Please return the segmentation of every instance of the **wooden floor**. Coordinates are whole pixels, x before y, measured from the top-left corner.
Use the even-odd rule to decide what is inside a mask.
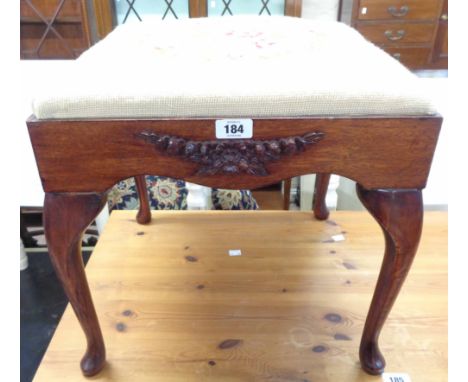
[[[86,268],[106,343],[108,363],[104,371],[92,380],[107,381],[189,381],[350,382],[381,381],[380,377],[371,377],[360,370],[358,362],[358,344],[382,257],[383,237],[377,224],[365,212],[334,212],[326,223],[313,220],[310,213],[292,212],[156,212],[150,226],[139,226],[135,221],[135,212],[115,211]],[[422,243],[409,277],[382,333],[381,348],[387,360],[387,372],[407,372],[414,382],[447,382],[447,213],[427,212]],[[85,348],[84,336],[69,306],[36,375],[36,381],[82,381],[79,363]],[[229,249],[241,249],[242,256],[229,257]],[[333,241],[332,236],[342,233],[345,241]]]

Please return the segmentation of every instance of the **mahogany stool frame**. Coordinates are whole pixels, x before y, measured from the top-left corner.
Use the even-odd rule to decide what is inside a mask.
[[[105,365],[105,346],[85,274],[80,247],[82,233],[106,204],[106,192],[121,179],[147,174],[154,174],[176,178],[207,186],[234,189],[252,189],[304,174],[338,174],[356,181],[359,198],[381,227],[385,237],[385,254],[363,332],[360,348],[360,359],[363,370],[371,374],[378,374],[384,371],[385,361],[378,347],[379,334],[409,270],[417,249],[421,233],[423,217],[422,190],[426,184],[442,121],[441,116],[316,117],[255,119],[253,139],[238,141],[215,140],[215,119],[184,119],[38,120],[33,116],[28,119],[27,124],[45,194],[44,224],[50,257],[87,339],[87,348],[81,363],[82,372],[88,377],[98,373]]]

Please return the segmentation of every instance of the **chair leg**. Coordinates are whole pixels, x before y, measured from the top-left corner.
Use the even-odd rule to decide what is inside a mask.
[[[379,349],[378,342],[380,332],[389,313],[396,299],[414,258],[419,242],[422,228],[423,212],[422,194],[420,190],[367,190],[357,184],[357,193],[363,204],[380,225],[383,231],[386,245],[384,258],[375,290],[366,321],[360,345],[360,357],[362,368],[370,374],[376,375],[382,373],[385,367],[385,361]]]
[[[106,195],[94,193],[71,194],[63,193],[46,193],[45,197],[43,218],[46,238],[50,257],[52,263],[84,332],[87,340],[87,349],[81,361],[81,369],[84,375],[89,376],[95,375],[103,368],[105,361],[105,348],[102,335],[97,316],[92,300],[84,269],[81,250],[81,241],[83,232],[106,204]]]
[[[136,187],[139,200],[139,210],[136,219],[139,224],[148,224],[151,220],[151,213],[146,182],[145,175],[135,176]]]
[[[292,179],[290,178],[283,181],[284,192],[283,197],[283,209],[285,210],[289,210],[290,203],[291,183]]]
[[[25,219],[23,215],[23,213],[20,208],[20,237],[23,244],[27,247],[36,247],[38,246],[37,241],[31,234],[27,229]]]
[[[331,174],[327,173],[317,173],[316,176],[314,191],[313,202],[313,206],[312,206],[315,218],[319,220],[326,220],[329,215],[329,211],[326,205],[326,196],[330,180]]]

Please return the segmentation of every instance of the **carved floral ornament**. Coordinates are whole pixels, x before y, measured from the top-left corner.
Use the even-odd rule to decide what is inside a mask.
[[[159,134],[149,131],[143,131],[135,136],[154,146],[156,150],[166,155],[179,157],[201,165],[196,174],[201,175],[236,174],[244,173],[256,176],[265,176],[270,174],[264,165],[270,162],[276,162],[283,157],[297,154],[322,140],[324,136],[324,132],[312,132],[304,135],[266,140],[240,139],[222,139],[210,141],[194,141],[175,136]]]

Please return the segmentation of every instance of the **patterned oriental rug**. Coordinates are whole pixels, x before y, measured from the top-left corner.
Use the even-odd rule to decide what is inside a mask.
[[[150,176],[146,176],[146,181],[151,210],[187,210],[187,198],[188,192],[185,181],[166,177]],[[260,209],[250,190],[238,190],[212,189],[211,197],[214,210],[253,210]],[[108,195],[108,200],[109,210],[129,210],[138,209],[139,203],[134,178],[129,178],[120,182],[111,189]]]

